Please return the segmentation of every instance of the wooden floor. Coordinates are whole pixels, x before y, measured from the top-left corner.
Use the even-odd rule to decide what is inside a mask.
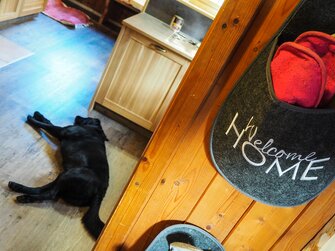
[[[8,39],[33,52],[33,55],[0,69],[0,202],[0,251],[13,250],[17,251],[62,250],[81,251],[90,250],[94,244],[93,239],[85,231],[80,220],[86,208],[80,208],[72,207],[62,202],[45,202],[38,204],[18,205],[14,200],[16,194],[8,190],[7,183],[11,180],[29,185],[36,186],[49,182],[55,178],[60,168],[57,155],[57,145],[43,134],[36,131],[25,123],[26,116],[38,110],[51,120],[54,124],[66,125],[72,122],[75,115],[99,117],[110,141],[106,143],[110,168],[110,185],[100,211],[101,218],[106,221],[114,207],[138,160],[147,142],[146,138],[107,118],[95,111],[88,113],[87,109],[113,46],[115,40],[91,27],[75,30],[69,29],[41,14],[34,18],[15,25],[0,26],[0,34]]]

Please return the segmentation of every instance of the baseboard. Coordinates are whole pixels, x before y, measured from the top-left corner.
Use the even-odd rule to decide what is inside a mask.
[[[101,105],[97,103],[95,103],[93,109],[114,120],[122,124],[132,130],[136,132],[149,139],[151,138],[152,134],[152,132],[138,125],[131,121],[116,113]]]

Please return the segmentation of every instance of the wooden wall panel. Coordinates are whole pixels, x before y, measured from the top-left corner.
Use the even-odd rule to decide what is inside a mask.
[[[281,27],[282,21],[286,19],[299,1],[265,1],[256,20],[252,25],[242,44],[236,52],[230,63],[218,80],[212,91],[212,95],[215,100],[214,104],[210,113],[216,115],[220,106],[235,83],[258,54],[272,37],[274,33]],[[198,225],[211,233],[221,240],[225,239],[234,226],[244,214],[243,207],[246,211],[252,200],[238,192],[227,183],[223,179],[218,173],[215,181],[211,184],[199,203],[187,220],[189,222]],[[220,191],[227,191],[232,190],[235,192],[226,201],[225,196],[221,197]],[[213,122],[214,116],[207,119]],[[209,127],[206,132],[209,133]],[[217,197],[220,193],[220,199]],[[207,123],[211,126],[211,122]],[[220,217],[221,214],[225,217]],[[208,134],[206,138],[208,140]]]
[[[118,245],[123,245],[128,236],[134,236],[130,231],[136,231],[137,227],[136,223],[153,192],[161,180],[162,175],[169,165],[177,151],[178,146],[184,137],[184,133],[188,131],[198,110],[211,88],[211,85],[203,84],[208,82],[213,83],[217,77],[220,71],[227,63],[237,43],[241,38],[262,1],[258,0],[248,1],[243,1],[227,0],[225,4],[227,14],[213,21],[214,26],[208,33],[213,35],[204,39],[203,44],[207,44],[209,47],[200,47],[198,53],[189,68],[181,84],[181,88],[176,92],[184,98],[181,100],[174,100],[168,114],[158,128],[156,133],[157,137],[153,136],[148,148],[115,212],[106,227],[106,229],[96,246],[96,250],[115,250]],[[146,226],[141,225],[145,230],[150,228],[153,223],[148,221]],[[227,23],[227,28],[221,29],[221,23]],[[203,139],[201,136],[198,140],[202,148]],[[201,125],[205,120],[199,120],[197,125]],[[190,162],[190,156],[194,154],[187,156],[186,162]],[[233,24],[234,19],[238,22],[237,24]],[[178,167],[183,168],[182,162]],[[187,82],[193,84],[184,85]],[[187,139],[184,143],[188,145]],[[220,55],[220,57],[215,57],[215,55]]]
[[[309,204],[301,215],[280,239],[275,244],[271,250],[277,251],[286,250],[301,250],[318,232],[335,214],[335,183],[333,182],[330,186],[315,199],[311,202]]]
[[[334,237],[335,233],[335,214],[327,223],[317,235],[309,242],[307,246],[306,246],[301,250],[306,251],[318,251],[320,247],[325,248],[325,245],[330,245],[334,247],[335,247],[335,241]]]
[[[283,208],[270,206],[260,203],[255,203],[252,207],[243,217],[243,218],[232,232],[230,236],[223,243],[227,250],[252,250],[263,251],[269,250],[278,239],[284,234],[286,230],[299,215],[306,206],[302,206],[290,208]]]
[[[228,235],[235,225],[244,214],[247,209],[253,204],[253,200],[248,197],[243,195],[230,185],[220,176],[217,174],[213,181],[208,188],[197,205],[186,220],[188,222],[196,225],[208,231],[220,240],[224,240]]]
[[[330,188],[315,200],[307,205],[290,208],[273,207],[253,201],[230,186],[215,170],[210,160],[208,145],[210,128],[221,104],[227,96],[236,81],[277,31],[300,0],[274,0],[264,1],[261,9],[249,30],[248,25],[262,1],[251,0],[227,0],[220,11],[182,82],[180,87],[162,122],[154,134],[123,197],[108,223],[94,250],[143,250],[159,231],[173,223],[182,221],[192,223],[206,229],[223,242],[227,250],[287,250],[295,250],[284,245],[285,241],[293,242],[303,231],[305,220],[312,216],[320,223],[310,219],[310,228],[299,243],[295,248],[303,247],[334,213],[330,208],[334,198],[334,189]],[[324,213],[316,215],[317,199],[321,205],[319,209]],[[236,48],[233,58],[229,58]]]
[[[185,163],[185,165],[175,166],[171,163],[163,175],[161,181],[155,190],[143,211],[138,219],[134,228],[133,228],[124,244],[126,247],[130,247],[134,250],[143,250],[149,243],[162,229],[166,223],[165,221],[185,221],[189,213],[200,198],[202,194],[215,174],[214,170],[204,168],[203,164],[207,158],[199,159],[199,157],[190,163]],[[180,149],[179,154],[184,150],[185,155],[189,154],[193,149],[196,153],[200,150],[190,147],[187,152],[186,149]],[[161,223],[155,226],[152,226],[152,222]]]

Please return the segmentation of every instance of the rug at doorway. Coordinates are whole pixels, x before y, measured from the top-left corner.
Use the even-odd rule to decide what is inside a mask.
[[[88,26],[90,23],[90,19],[86,14],[81,11],[71,7],[66,6],[61,0],[48,0],[45,9],[42,13],[57,21],[65,25],[74,26],[72,27]]]
[[[0,35],[0,68],[18,61],[27,57],[33,54],[32,52],[15,43]]]

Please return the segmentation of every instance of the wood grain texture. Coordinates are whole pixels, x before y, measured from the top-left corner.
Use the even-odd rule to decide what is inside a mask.
[[[312,240],[301,250],[306,251],[318,251],[322,248],[327,248],[324,246],[328,245],[332,245],[329,247],[335,247],[334,239],[335,233],[335,214],[332,218]]]
[[[261,9],[241,43],[230,47],[238,46],[231,60],[222,56],[220,49],[226,49],[228,40],[237,43],[238,39],[232,41],[230,35],[235,36],[234,29],[228,29],[231,34],[222,34],[222,26],[229,28],[231,23],[239,16],[245,16],[237,12],[246,10],[245,6],[235,9],[229,9],[244,1],[226,2],[205,39],[199,52],[186,75],[176,97],[151,141],[119,205],[116,209],[95,249],[100,250],[142,250],[158,232],[167,226],[180,221],[186,221],[200,226],[212,233],[224,244],[227,250],[293,250],[299,250],[314,236],[334,213],[329,207],[333,204],[334,189],[329,188],[309,204],[291,208],[271,207],[251,200],[233,189],[216,174],[210,160],[207,148],[209,131],[220,106],[238,79],[257,55],[278,30],[299,1],[295,0],[279,1],[280,0],[265,1]],[[220,68],[223,74],[218,75]],[[202,173],[202,179],[198,176]]]
[[[0,2],[0,21],[2,21],[15,18],[18,17],[21,9],[22,4],[24,0],[3,0],[1,1]]]
[[[54,123],[62,126],[73,123],[75,115],[98,117],[101,121],[102,125],[109,140],[106,144],[108,161],[110,166],[110,185],[100,211],[101,218],[106,221],[119,199],[146,144],[147,139],[110,119],[94,111],[89,113],[87,108],[100,78],[115,40],[91,26],[84,29],[70,29],[43,15],[39,15],[31,19],[15,24],[7,24],[0,27],[0,35],[29,49],[34,55],[0,69],[0,136],[1,142],[0,153],[0,251],[16,250],[21,251],[57,251],[61,250],[78,251],[88,251],[92,249],[94,241],[85,230],[81,222],[81,218],[87,209],[70,206],[62,201],[20,205],[14,202],[16,193],[9,191],[7,185],[9,180],[32,186],[44,185],[54,179],[61,170],[61,161],[56,143],[42,132],[37,131],[25,123],[26,116],[37,110],[44,114]]]
[[[21,10],[19,16],[24,16],[38,13],[43,11],[46,5],[47,1],[45,0],[23,0],[23,2]]]
[[[252,204],[254,202],[248,197],[243,195],[225,181],[220,175],[216,175],[213,181],[209,185],[206,191],[202,195],[201,199],[186,220],[188,222],[196,225],[206,230],[215,236],[220,240],[224,240],[240,219]]]
[[[276,241],[284,234],[286,230],[304,209],[305,205],[292,208],[282,208],[265,205],[261,203],[255,203],[249,211],[243,216],[243,220],[240,221],[223,243],[227,250],[269,250]]]
[[[3,0],[1,1],[0,2],[0,21],[10,20],[15,18],[33,14],[36,14],[44,10],[47,0]]]
[[[206,154],[194,155],[204,151],[203,145],[204,131],[207,127],[205,122],[209,112],[202,105],[203,100],[205,100],[212,84],[216,79],[221,69],[225,67],[238,42],[245,32],[255,13],[262,1],[225,1],[225,12],[221,9],[221,14],[215,21],[185,76],[173,102],[155,134],[126,191],[95,248],[97,250],[115,250],[126,242],[133,247],[124,246],[124,249],[130,248],[136,250],[141,250],[149,239],[152,228],[157,221],[180,219],[185,220],[187,215],[194,206],[205,188],[205,183],[209,183],[216,173],[210,166]],[[151,208],[156,201],[155,213],[163,211],[159,218],[143,213],[147,211],[152,212]],[[175,184],[183,184],[180,190],[169,197],[171,189],[178,191]],[[153,230],[156,232],[164,227],[164,223]],[[227,29],[221,29],[221,23],[227,23]],[[169,209],[169,203],[176,200],[176,204]],[[238,24],[232,24],[235,17],[239,20]],[[203,184],[197,188],[197,181]],[[199,108],[204,108],[199,116]],[[151,201],[150,197],[160,199]],[[149,232],[141,236],[147,229]],[[141,243],[141,237],[145,239]],[[138,242],[134,243],[137,237]]]
[[[212,121],[234,84],[240,77],[257,55],[280,27],[282,23],[286,19],[297,3],[297,1],[265,1],[257,17],[250,28],[244,40],[240,45],[230,62],[222,73],[215,85],[211,94],[207,101],[209,103],[205,109],[209,110],[210,116],[207,121]],[[213,182],[209,186],[187,221],[200,226],[216,236],[216,237],[223,241],[230,233],[234,235],[234,227],[237,222],[244,218],[244,213],[243,208],[248,211],[252,207],[248,207],[252,200],[233,189],[230,185],[223,181],[221,176],[217,174]],[[227,191],[231,190],[235,192],[231,196],[226,198],[224,192],[222,199],[218,200],[217,194],[221,191]],[[206,128],[207,132],[206,138],[208,143],[209,132],[210,128]],[[207,122],[210,126],[213,122]],[[211,165],[209,160],[208,169]]]
[[[149,130],[154,130],[163,115],[175,92],[189,64],[189,61],[175,53],[157,44],[157,43],[129,28],[125,27],[118,39],[118,45],[115,49],[102,79],[96,101],[104,106],[117,113]],[[155,46],[163,48],[163,52],[159,51]]]
[[[312,239],[335,214],[335,192],[335,183],[332,183],[331,185],[307,206],[304,211],[300,216],[281,238],[276,242],[272,248],[272,250],[280,251],[281,250],[299,250],[303,249],[306,244]]]

